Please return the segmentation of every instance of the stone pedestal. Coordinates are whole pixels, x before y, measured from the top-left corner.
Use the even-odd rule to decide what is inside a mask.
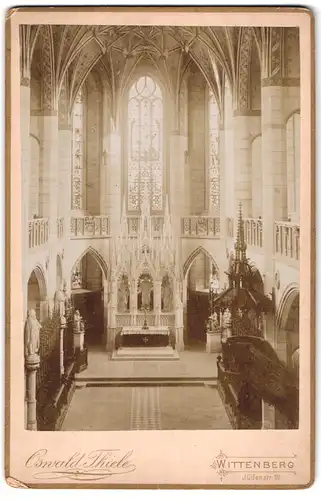
[[[77,348],[75,352],[75,356],[76,360],[75,365],[75,373],[79,373],[87,369],[88,367],[88,351],[86,347],[82,350],[81,350]]]
[[[82,332],[75,332],[73,333],[74,343],[74,352],[76,352],[78,350],[82,351],[84,348],[84,335],[85,335],[84,331],[80,331]]]
[[[178,352],[184,351],[185,346],[184,345],[184,331],[183,327],[178,327],[176,328],[175,329],[175,347]]]
[[[37,414],[36,385],[36,373],[39,368],[40,364],[40,359],[39,355],[34,353],[26,356],[25,360],[25,364],[27,373],[26,381],[27,403],[27,430],[37,430]]]
[[[207,331],[206,336],[206,352],[211,353],[217,353],[217,354],[221,353],[221,331],[219,330],[217,331]]]

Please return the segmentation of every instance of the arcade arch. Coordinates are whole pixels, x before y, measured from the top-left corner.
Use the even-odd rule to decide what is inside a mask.
[[[74,309],[79,311],[85,322],[86,328],[86,340],[89,345],[96,346],[102,345],[105,341],[106,330],[107,326],[107,266],[101,255],[93,249],[89,248],[80,256],[74,265],[71,272],[71,296],[73,303]]]
[[[47,318],[47,288],[44,274],[43,270],[40,266],[36,266],[31,273],[28,280],[27,291],[27,309],[33,309],[36,311],[36,315],[39,320],[42,321]]]
[[[206,337],[205,325],[209,314],[209,295],[210,281],[212,276],[219,276],[219,270],[214,258],[204,247],[198,247],[188,258],[183,266],[184,284],[183,302],[184,320],[184,344],[187,349],[205,349]]]

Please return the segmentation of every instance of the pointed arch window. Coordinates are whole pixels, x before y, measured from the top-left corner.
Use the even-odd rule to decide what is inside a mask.
[[[73,111],[72,123],[73,133],[73,164],[72,187],[72,209],[77,210],[85,209],[84,204],[84,143],[85,139],[84,134],[85,130],[84,117],[84,94],[83,89],[80,89],[75,100]]]
[[[211,212],[218,212],[220,207],[220,180],[219,157],[219,120],[218,109],[216,101],[212,91],[209,90],[208,112],[209,120],[208,124],[209,130],[209,206]]]
[[[142,201],[144,196],[148,197],[151,211],[159,211],[163,210],[163,116],[164,114],[162,93],[160,88],[154,80],[148,76],[142,76],[132,86],[129,93],[128,110],[128,170],[127,187],[128,211],[135,211],[140,210]]]

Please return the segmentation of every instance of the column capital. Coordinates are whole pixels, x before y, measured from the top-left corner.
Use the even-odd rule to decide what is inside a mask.
[[[272,76],[268,77],[262,78],[261,83],[262,87],[276,86],[283,87],[299,87],[300,85],[300,78],[294,78],[275,76]]]
[[[35,371],[39,368],[40,364],[40,358],[39,354],[35,353],[31,354],[30,354],[25,357],[25,365],[28,371]]]
[[[25,75],[21,75],[20,81],[20,85],[24,87],[30,87],[30,76]]]

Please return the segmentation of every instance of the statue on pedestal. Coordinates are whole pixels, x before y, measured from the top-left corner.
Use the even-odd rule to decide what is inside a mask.
[[[172,310],[172,289],[170,281],[168,276],[163,277],[162,286],[162,308],[164,312],[168,312]]]
[[[59,289],[55,292],[54,301],[54,310],[56,314],[60,316],[64,316],[65,314],[65,299],[66,299],[63,287],[63,285],[61,285]]]
[[[127,312],[128,310],[129,289],[127,276],[123,276],[121,279],[118,290],[118,311],[121,312]]]
[[[139,285],[139,292],[141,292],[141,310],[145,311],[143,310],[149,311],[151,308],[151,294],[153,286],[151,278],[147,275],[146,275],[140,280]]]
[[[25,324],[24,334],[25,340],[25,355],[27,356],[35,354],[38,354],[39,349],[40,345],[40,330],[43,326],[37,321],[36,313],[34,309],[29,309],[27,314],[27,318]]]

